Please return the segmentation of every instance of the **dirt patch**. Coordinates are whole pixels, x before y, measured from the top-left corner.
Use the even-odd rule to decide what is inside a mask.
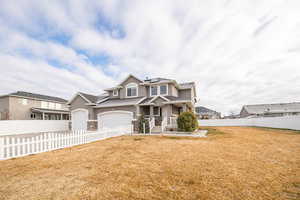
[[[156,136],[125,136],[64,149],[0,162],[0,199],[132,199],[253,199],[257,200],[264,199],[299,199],[300,189],[300,135],[293,132],[241,127],[221,127],[212,129],[216,132],[220,132],[224,134],[213,134],[206,138],[175,138]]]

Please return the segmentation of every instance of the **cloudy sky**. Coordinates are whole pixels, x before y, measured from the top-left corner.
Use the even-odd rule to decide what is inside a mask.
[[[21,90],[69,98],[78,91],[94,94],[101,94],[104,88],[111,87],[130,73],[143,79],[147,77],[165,77],[183,81],[195,81],[197,85],[197,93],[200,104],[224,113],[232,111],[238,112],[243,104],[289,102],[300,101],[300,0],[294,0],[171,0],[124,0],[53,0],[49,1],[37,0],[1,0],[0,13],[0,94]]]

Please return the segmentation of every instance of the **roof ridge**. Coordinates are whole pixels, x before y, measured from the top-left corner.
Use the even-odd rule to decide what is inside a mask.
[[[17,96],[33,98],[37,98],[53,101],[63,101],[67,102],[67,100],[63,98],[55,96],[53,96],[37,93],[22,91],[17,91],[15,92],[9,93],[8,96]],[[29,96],[26,96],[27,95]],[[50,98],[52,99],[49,99]]]
[[[286,103],[277,103],[263,104],[253,104],[243,105],[246,106],[256,106],[271,105],[277,105],[292,104],[300,104],[300,102],[290,102]]]

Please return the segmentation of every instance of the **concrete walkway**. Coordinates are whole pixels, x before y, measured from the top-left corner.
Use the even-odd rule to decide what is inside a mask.
[[[186,132],[170,131],[166,131],[162,133],[153,133],[149,134],[149,133],[144,134],[142,133],[136,133],[131,135],[139,136],[137,135],[142,136],[140,135],[148,136],[155,135],[170,136],[187,137],[207,137],[207,130],[200,130],[196,132],[191,133],[193,132]]]

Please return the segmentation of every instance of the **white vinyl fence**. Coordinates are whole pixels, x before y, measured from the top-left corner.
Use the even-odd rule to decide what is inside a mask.
[[[131,130],[125,129],[112,129],[108,130],[103,130],[95,132],[89,132],[81,130],[77,131],[53,132],[49,132],[32,134],[14,135],[0,136],[0,160],[24,156],[53,150],[91,142],[105,139],[126,134],[131,133]]]
[[[46,132],[67,131],[69,128],[69,121],[67,120],[0,120],[0,136],[3,135],[22,134],[31,133]]]
[[[300,130],[300,116],[287,116],[283,117],[274,117],[254,118],[249,118],[231,119],[227,119],[207,120],[199,120],[199,125],[202,126],[254,126],[261,127],[280,128],[287,129]]]

